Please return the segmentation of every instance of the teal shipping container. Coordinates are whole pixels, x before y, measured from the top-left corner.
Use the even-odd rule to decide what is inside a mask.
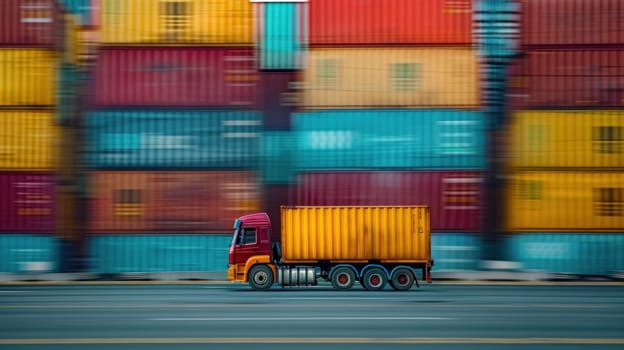
[[[46,273],[57,272],[59,255],[59,243],[57,238],[51,235],[39,234],[29,234],[25,233],[11,234],[0,234],[0,273]]]
[[[624,271],[624,233],[603,234],[591,233],[517,233],[512,236],[505,237],[505,249],[508,259],[517,262],[522,270],[535,270],[549,273],[575,275],[604,276],[613,276]]]
[[[293,163],[295,155],[296,147],[295,139],[293,133],[289,131],[264,131],[262,137],[261,144],[262,154],[260,164],[260,170],[263,184],[288,184],[292,182],[294,173],[293,167]]]
[[[252,111],[220,110],[110,110],[91,112],[86,115],[87,143],[87,158],[89,167],[103,169],[215,169],[256,169],[258,163],[262,122],[261,113]]]
[[[433,233],[431,236],[431,254],[434,261],[434,272],[448,271],[472,271],[480,269],[483,247],[483,242],[481,238],[478,234],[462,233]]]
[[[231,234],[209,235],[197,234],[193,235],[167,234],[143,234],[139,235],[123,234],[121,235],[92,235],[89,240],[89,247],[91,263],[89,272],[99,274],[139,273],[154,272],[220,272],[224,274],[227,270],[229,246],[231,241]]]
[[[57,97],[56,120],[58,124],[62,125],[70,121],[75,115],[78,105],[77,93],[78,93],[77,87],[79,82],[80,77],[79,72],[76,66],[69,64],[61,64],[58,71],[58,82]]]
[[[372,110],[332,110],[298,113],[294,113],[293,128],[297,135],[297,144],[296,171],[323,170],[343,170],[389,168],[400,169],[423,169],[482,170],[485,166],[485,128],[484,113],[476,111],[450,110]]]
[[[97,20],[99,14],[99,10],[97,4],[100,2],[97,0],[60,0],[60,2],[64,7],[66,12],[72,14],[77,15],[78,19],[78,24],[82,26],[91,26],[98,25]]]
[[[272,2],[259,4],[258,5],[256,14],[257,18],[256,24],[257,28],[257,43],[260,60],[260,69],[269,70],[277,70],[300,69],[304,66],[304,56],[307,39],[307,3],[286,3]]]

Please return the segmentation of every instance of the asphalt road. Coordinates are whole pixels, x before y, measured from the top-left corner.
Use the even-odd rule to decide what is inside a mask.
[[[624,349],[624,284],[571,285],[567,284],[524,284],[500,285],[431,284],[405,292],[386,291],[370,293],[359,288],[346,292],[335,291],[326,285],[309,288],[279,289],[263,292],[252,291],[246,285],[214,284],[152,284],[0,285],[0,348],[24,349],[203,349],[209,347],[217,349],[389,349]]]

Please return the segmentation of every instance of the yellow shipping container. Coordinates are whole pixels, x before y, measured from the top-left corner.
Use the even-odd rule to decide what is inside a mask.
[[[537,167],[541,168],[554,167],[624,167],[624,111],[584,111],[517,111],[512,115],[510,161],[510,165],[515,168],[524,167]]]
[[[458,47],[450,48],[320,48],[310,49],[308,55],[308,65],[303,74],[303,86],[302,105],[308,108],[406,107],[448,107],[477,108],[479,104],[479,84],[477,51],[471,48]]]
[[[55,169],[57,157],[57,145],[60,134],[60,129],[54,125],[54,111],[0,110],[0,171],[50,171]]]
[[[173,1],[139,0],[101,0],[101,43],[106,44],[227,44],[251,45],[253,41],[253,19],[252,4],[247,0],[177,0]]]
[[[581,231],[585,232],[600,231],[624,231],[624,172],[599,172],[555,171],[551,172],[543,171],[512,172],[508,186],[507,227],[509,231]]]
[[[286,263],[290,262],[327,260],[332,261],[367,261],[377,259],[382,261],[427,261],[430,257],[430,227],[429,206],[407,206],[385,207],[379,206],[361,207],[281,207],[281,230],[282,256]]]
[[[57,85],[57,54],[51,50],[41,49],[0,49],[0,101],[0,105],[5,106],[51,106],[55,104],[55,100]]]

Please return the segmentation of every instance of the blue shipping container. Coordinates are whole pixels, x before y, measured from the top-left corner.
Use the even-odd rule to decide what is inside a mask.
[[[94,235],[89,238],[91,265],[88,272],[101,274],[137,273],[154,272],[227,272],[229,245],[231,241],[231,235],[189,235],[171,234],[137,235],[125,234],[123,235]]]
[[[57,272],[59,255],[59,248],[58,239],[50,235],[43,235],[21,233],[17,234],[4,234],[0,235],[0,272],[5,273],[46,273]]]
[[[294,175],[293,170],[293,161],[295,150],[295,140],[291,131],[264,131],[262,135],[262,151],[260,168],[263,184],[290,184]]]
[[[431,235],[431,254],[434,261],[433,272],[448,271],[470,271],[479,270],[482,256],[482,240],[478,234],[460,233],[436,233]]]
[[[508,258],[513,261],[520,263],[521,268],[525,270],[537,270],[552,273],[578,275],[611,276],[617,273],[624,272],[624,234],[568,233],[520,233],[506,238],[505,245]]]
[[[259,45],[259,52],[261,69],[273,70],[292,69],[299,69],[303,67],[303,51],[305,47],[307,32],[307,4],[303,3],[263,3],[260,8],[260,13],[261,19],[258,24],[260,26]]]
[[[86,115],[88,163],[91,168],[108,169],[199,169],[217,168],[256,169],[261,146],[259,142],[262,123],[262,118],[259,112],[245,111],[200,110],[146,110],[142,111],[97,111]]]
[[[297,145],[296,170],[301,171],[315,170],[370,169],[376,168],[482,170],[485,165],[485,146],[484,113],[476,111],[446,110],[409,110],[333,110],[298,113],[294,114],[293,127],[297,134]]]

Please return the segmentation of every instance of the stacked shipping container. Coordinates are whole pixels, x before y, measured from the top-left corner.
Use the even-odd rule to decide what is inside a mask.
[[[49,0],[8,0],[0,2],[0,98],[0,206],[0,272],[51,271],[57,269],[56,219],[57,211],[56,188],[59,130],[55,123],[56,92],[58,88],[57,76],[63,42],[64,21],[62,11],[56,2]]]
[[[624,159],[624,84],[624,28],[620,19],[624,14],[624,5],[618,0],[523,0],[522,39],[524,53],[511,70],[510,103],[513,108],[509,162],[511,173],[508,191],[508,230],[514,233],[510,240],[510,255],[528,268],[555,272],[604,275],[624,270],[624,263],[617,252],[622,250],[622,233],[624,229],[624,174],[622,170]],[[604,261],[589,261],[582,256],[594,248]]]
[[[472,0],[450,1],[443,0],[423,1],[397,0],[386,1],[315,0],[309,2],[309,50],[301,77],[300,110],[293,117],[294,136],[282,142],[296,144],[297,151],[291,162],[296,174],[295,190],[292,199],[296,205],[430,205],[432,213],[431,228],[437,238],[432,238],[436,270],[477,268],[478,248],[470,255],[462,254],[451,241],[469,239],[472,247],[479,247],[478,234],[481,228],[482,172],[485,166],[484,149],[484,119],[480,111],[478,57],[472,41]]]
[[[146,0],[116,1],[101,0],[100,46],[94,68],[90,111],[85,117],[90,192],[89,227],[92,254],[96,257],[92,270],[100,273],[222,270],[226,267],[206,263],[206,251],[198,248],[210,245],[218,254],[218,261],[227,261],[227,244],[222,244],[231,227],[231,218],[260,209],[260,191],[256,183],[262,119],[258,111],[260,84],[253,47],[252,5],[246,0],[188,1],[156,1]],[[148,254],[153,255],[149,264],[125,265],[135,255]],[[165,250],[158,248],[164,241],[168,245]]]

